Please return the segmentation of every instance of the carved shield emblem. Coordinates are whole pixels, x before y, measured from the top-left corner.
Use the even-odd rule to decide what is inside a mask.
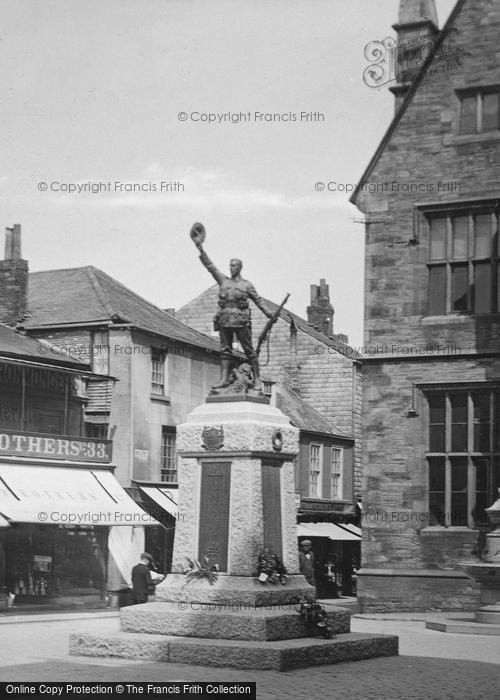
[[[220,450],[223,445],[224,436],[223,427],[221,426],[217,428],[213,427],[209,428],[205,426],[202,432],[202,448],[208,451],[216,451]]]

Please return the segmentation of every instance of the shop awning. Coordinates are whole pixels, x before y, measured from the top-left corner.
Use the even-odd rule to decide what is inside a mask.
[[[15,523],[31,523],[55,525],[98,525],[105,526],[158,525],[156,521],[133,501],[115,479],[111,471],[86,469],[81,467],[33,466],[0,463],[0,512],[7,521]]]
[[[178,511],[177,502],[177,493],[173,490],[161,487],[156,487],[140,486],[141,491],[142,491],[162,508],[175,518],[177,518]]]
[[[315,537],[321,537],[328,538],[335,541],[360,541],[360,536],[342,528],[335,524],[326,522],[320,522],[316,523],[302,523],[297,526],[297,536],[310,538]]]
[[[341,527],[344,529],[348,530],[359,537],[361,537],[362,533],[361,528],[351,523],[342,523]]]

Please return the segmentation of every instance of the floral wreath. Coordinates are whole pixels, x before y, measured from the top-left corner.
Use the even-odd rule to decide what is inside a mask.
[[[288,581],[287,570],[279,556],[273,553],[267,548],[263,548],[259,555],[257,568],[258,572],[258,580],[264,585],[281,583],[281,585],[286,585]]]

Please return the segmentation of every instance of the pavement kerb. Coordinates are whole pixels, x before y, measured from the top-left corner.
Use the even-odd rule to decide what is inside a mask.
[[[104,618],[110,618],[119,617],[119,610],[102,611],[79,613],[44,613],[28,615],[10,615],[3,617],[0,614],[0,625],[5,624],[33,623],[42,622],[77,620]]]

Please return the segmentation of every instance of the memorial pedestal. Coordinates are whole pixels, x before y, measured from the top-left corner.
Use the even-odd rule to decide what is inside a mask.
[[[172,568],[173,572],[156,589],[156,602],[121,609],[122,633],[108,638],[91,635],[71,635],[70,653],[94,656],[114,656],[243,668],[267,668],[284,669],[376,656],[397,654],[397,637],[349,634],[349,612],[339,610],[329,615],[329,623],[337,637],[329,640],[311,637],[312,631],[297,611],[300,600],[315,600],[315,590],[299,572],[295,501],[294,460],[298,453],[299,432],[280,411],[261,398],[240,396],[238,400],[216,398],[194,409],[177,431],[177,444],[180,457],[178,509]],[[257,577],[258,556],[264,547],[281,558],[288,572],[288,584],[262,584]],[[217,569],[217,580],[212,586],[207,579],[187,581],[184,573],[190,560],[203,561],[205,556]]]

